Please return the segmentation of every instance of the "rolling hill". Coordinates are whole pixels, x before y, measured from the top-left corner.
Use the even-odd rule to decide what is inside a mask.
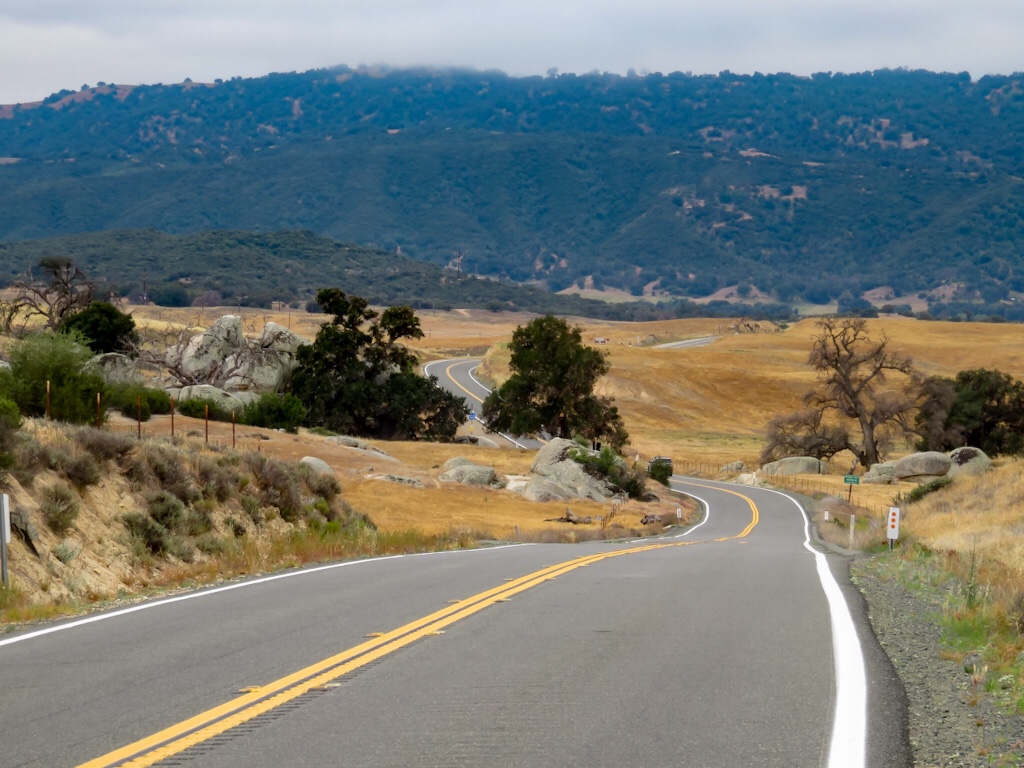
[[[459,255],[462,271],[516,282],[537,281],[553,291],[584,284],[703,297],[726,285],[750,284],[781,301],[823,302],[887,285],[898,298],[943,287],[956,298],[995,304],[1024,289],[1024,151],[1017,139],[1024,131],[1024,76],[986,77],[897,70],[852,74],[695,76],[677,73],[622,77],[608,74],[513,78],[497,72],[359,69],[337,68],[204,84],[126,86],[105,84],[0,109],[0,240],[11,242],[87,232],[148,228],[179,235],[222,229],[261,233],[300,229],[443,267]]]

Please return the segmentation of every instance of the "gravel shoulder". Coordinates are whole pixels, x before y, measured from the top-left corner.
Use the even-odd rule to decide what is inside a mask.
[[[983,680],[965,671],[964,661],[943,657],[942,629],[938,623],[947,594],[940,589],[920,588],[920,582],[897,577],[898,567],[888,557],[862,557],[851,564],[851,577],[867,602],[870,621],[875,634],[891,661],[904,687],[908,701],[909,736],[914,766],[920,768],[974,766],[1024,766],[1024,717],[1008,713],[992,693],[986,692]]]

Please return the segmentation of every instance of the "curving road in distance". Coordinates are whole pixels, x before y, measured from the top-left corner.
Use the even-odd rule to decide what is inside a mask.
[[[425,376],[437,376],[437,385],[464,399],[472,413],[471,418],[480,426],[481,430],[487,431],[499,444],[533,450],[539,449],[544,442],[534,437],[509,435],[504,433],[490,432],[479,418],[483,402],[492,391],[474,375],[481,361],[479,358],[454,358],[427,363],[423,368]]]

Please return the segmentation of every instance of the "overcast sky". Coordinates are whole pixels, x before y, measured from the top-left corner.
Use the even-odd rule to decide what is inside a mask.
[[[463,66],[502,70],[514,75],[543,74],[552,67],[564,72],[688,71],[698,73],[850,72],[900,66],[950,72],[968,71],[975,77],[1024,71],[1024,0],[627,0],[207,0],[1,0],[0,5],[0,103],[35,102],[56,91],[107,82],[135,84],[252,76],[348,64]]]

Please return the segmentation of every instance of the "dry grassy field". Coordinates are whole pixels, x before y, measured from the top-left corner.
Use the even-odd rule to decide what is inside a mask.
[[[815,380],[806,363],[816,325],[807,319],[780,330],[771,325],[701,319],[640,323],[620,323],[575,319],[586,342],[603,336],[612,369],[598,390],[615,398],[633,440],[629,451],[640,456],[671,455],[679,468],[694,467],[711,474],[721,465],[738,460],[755,467],[767,422],[773,415],[795,409]],[[503,536],[516,529],[544,530],[544,518],[558,516],[548,505],[528,505],[509,495],[453,488],[406,489],[366,478],[366,467],[333,455],[352,504],[383,525],[492,531]],[[889,337],[892,349],[910,356],[923,374],[954,375],[958,370],[983,367],[997,368],[1024,379],[1024,325],[926,322],[903,318],[869,320],[870,333]],[[467,311],[419,311],[425,336],[412,344],[424,361],[466,355],[486,356],[485,375],[495,382],[507,375],[508,354],[503,347],[516,327],[530,320],[530,315]],[[459,454],[493,466],[502,474],[524,473],[530,457],[513,450],[393,442],[383,447],[400,461],[403,470],[430,482],[446,459]],[[923,540],[945,547],[947,535],[958,549],[973,541],[969,535],[957,532],[956,518],[931,518],[922,505],[907,527]],[[268,319],[288,326],[306,338],[313,338],[323,316],[241,309],[247,323],[258,331]],[[135,308],[139,322],[205,324],[233,309],[181,310]],[[879,515],[898,491],[914,487],[906,483],[902,489],[889,486],[857,486],[852,501]],[[841,475],[849,469],[850,458],[835,460],[837,476],[794,478],[793,487],[847,495]],[[313,442],[319,438],[282,436],[264,444],[265,451],[276,441],[298,458],[306,452],[331,450]],[[656,344],[709,335],[718,337],[711,346],[657,350]],[[1021,513],[1010,511],[999,527],[1021,525]],[[998,494],[992,505],[1010,510],[1014,500]],[[1016,479],[1017,465],[1009,462],[998,475]],[[576,513],[594,514],[582,504]],[[896,453],[909,451],[909,446],[895,446]]]

